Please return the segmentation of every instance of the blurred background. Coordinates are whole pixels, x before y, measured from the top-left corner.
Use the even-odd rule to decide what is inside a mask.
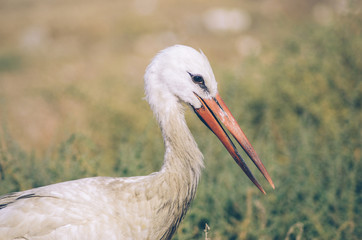
[[[208,56],[218,82],[219,91],[265,164],[276,185],[274,192],[248,160],[249,165],[268,193],[265,197],[249,181],[217,139],[189,110],[186,114],[189,126],[205,157],[205,167],[195,200],[177,232],[175,239],[204,239],[203,231],[206,222],[210,227],[208,238],[216,239],[362,239],[362,200],[361,130],[362,116],[362,25],[361,2],[356,0],[308,0],[298,1],[276,0],[239,1],[191,0],[176,1],[156,0],[0,0],[0,194],[27,189],[57,182],[93,176],[121,176],[146,175],[159,169],[162,163],[164,148],[159,128],[144,97],[143,76],[146,66],[159,50],[174,44],[185,44],[201,50]]]

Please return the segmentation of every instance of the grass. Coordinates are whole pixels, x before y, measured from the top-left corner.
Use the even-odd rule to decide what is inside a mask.
[[[115,7],[109,2],[101,6],[95,1],[88,2],[84,14],[90,18],[96,9],[110,17],[102,15],[88,22],[81,22],[74,7],[85,6],[80,0],[75,5],[63,3],[62,9],[52,15],[43,13],[32,0],[28,6],[15,6],[5,0],[4,7],[7,11],[0,18],[10,20],[24,12],[11,29],[6,26],[0,29],[2,36],[0,54],[0,194],[78,178],[101,175],[114,176],[144,175],[158,170],[162,163],[163,147],[161,135],[143,96],[142,74],[148,61],[161,46],[170,44],[167,39],[157,38],[162,44],[154,40],[157,33],[173,30],[180,41],[202,48],[211,61],[218,79],[220,93],[263,160],[276,185],[274,192],[256,170],[252,169],[268,193],[265,197],[244,176],[218,141],[191,112],[187,112],[188,123],[205,157],[206,166],[195,199],[174,239],[203,239],[206,222],[211,227],[206,238],[217,239],[360,239],[362,226],[360,217],[362,196],[361,161],[362,43],[362,18],[357,14],[336,15],[332,23],[325,25],[316,24],[310,17],[296,14],[292,17],[283,15],[297,9],[289,8],[278,17],[260,14],[258,7],[252,3],[235,6],[249,10],[254,26],[246,34],[255,35],[264,45],[260,56],[236,56],[231,44],[240,36],[230,33],[211,35],[198,24],[184,25],[171,4],[160,3],[157,16],[138,17],[126,11],[131,7],[124,3]],[[29,16],[39,22],[45,19],[49,27],[43,34],[42,46],[32,45],[32,50],[12,45],[16,36],[20,36]],[[176,8],[187,10],[196,18],[204,5],[198,2],[194,9],[187,3]],[[173,13],[178,20],[169,24],[163,20]],[[144,34],[149,48],[141,51]],[[59,21],[63,13],[68,14],[64,21]],[[43,8],[52,9],[48,2]]]

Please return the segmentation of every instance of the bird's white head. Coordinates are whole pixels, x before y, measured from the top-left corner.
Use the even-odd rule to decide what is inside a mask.
[[[217,93],[217,84],[212,69],[206,56],[201,51],[199,52],[190,47],[182,45],[175,45],[162,50],[152,61],[146,70],[145,77],[145,87],[146,97],[152,108],[163,103],[167,104],[169,106],[181,100],[195,108],[201,107],[201,103],[196,95],[206,99],[214,97]],[[163,106],[163,109],[167,109],[167,106]]]
[[[237,163],[243,170],[253,183],[265,194],[265,191],[254,177],[229,137],[221,125],[221,122],[227,128],[265,177],[274,189],[274,185],[272,180],[254,149],[248,140],[228,108],[219,95],[217,89],[217,84],[211,67],[207,58],[201,51],[199,52],[190,47],[180,45],[176,45],[165,49],[158,54],[152,61],[146,70],[145,77],[145,86],[146,98],[149,103],[162,127],[167,120],[169,116],[180,113],[180,101],[190,105],[198,116],[215,134],[221,141]]]

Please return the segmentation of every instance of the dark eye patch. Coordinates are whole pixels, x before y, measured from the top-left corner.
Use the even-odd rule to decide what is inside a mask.
[[[199,85],[200,87],[206,91],[208,91],[208,90],[205,84],[204,78],[200,75],[195,75],[188,72],[193,82]]]
[[[194,81],[195,83],[204,85],[204,80],[202,76],[196,75],[194,76],[192,76],[193,83]]]

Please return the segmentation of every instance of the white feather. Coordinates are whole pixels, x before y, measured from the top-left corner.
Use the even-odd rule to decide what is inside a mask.
[[[186,124],[183,113],[182,101],[195,107],[200,107],[200,103],[194,93],[208,99],[217,93],[217,85],[210,65],[205,55],[189,47],[177,45],[162,51],[156,56],[148,67],[145,74],[145,89],[146,97],[160,125],[162,132],[166,149],[163,166],[160,172],[141,177],[121,178],[97,177],[65,182],[2,196],[0,200],[0,240],[17,239],[30,239],[34,240],[53,239],[109,239],[170,239],[174,233],[195,194],[203,165],[203,158]],[[189,73],[203,75],[208,91],[204,91],[191,81]]]

